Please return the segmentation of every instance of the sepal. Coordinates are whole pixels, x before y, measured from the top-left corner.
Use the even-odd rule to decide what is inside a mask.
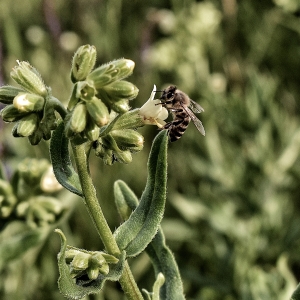
[[[94,252],[76,248],[68,245],[65,237],[61,230],[57,229],[55,231],[60,235],[61,243],[61,249],[58,255],[58,264],[60,276],[58,282],[59,288],[62,294],[70,299],[80,299],[86,296],[86,295],[98,293],[102,288],[106,280],[115,281],[119,280],[123,271],[126,255],[124,251],[122,253],[119,258],[110,255],[103,252],[95,251]],[[79,270],[76,275],[75,269]]]

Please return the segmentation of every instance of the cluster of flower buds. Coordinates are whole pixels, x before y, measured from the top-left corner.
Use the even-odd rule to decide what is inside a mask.
[[[71,277],[77,279],[83,276],[87,275],[90,280],[96,280],[100,274],[107,275],[109,272],[109,264],[118,264],[119,259],[115,257],[104,252],[98,251],[89,251],[68,246],[65,254],[65,258],[66,262],[69,266],[70,272]]]
[[[66,136],[70,138],[74,137],[78,134],[91,141],[96,141],[99,137],[101,128],[109,123],[110,119],[110,112],[113,111],[120,114],[127,112],[129,109],[128,101],[134,99],[138,93],[138,89],[132,83],[122,80],[132,74],[134,67],[134,62],[127,59],[119,59],[101,66],[93,70],[96,59],[96,50],[94,46],[84,45],[79,48],[75,54],[73,59],[72,66],[71,79],[74,83],[73,91],[68,106],[68,114],[66,118],[66,124],[65,128]]]
[[[50,103],[52,98],[49,87],[48,89],[44,83],[39,73],[27,62],[18,62],[18,65],[11,71],[11,76],[14,81],[19,84],[21,88],[10,86],[4,86],[0,88],[0,102],[8,105],[1,111],[1,115],[4,121],[9,122],[16,122],[16,123],[13,129],[13,137],[27,137],[32,145],[38,144],[42,139],[47,140],[51,138],[51,130],[56,129],[56,118],[53,106],[48,104]]]
[[[17,170],[13,175],[12,184],[9,183],[3,179],[0,179],[0,217],[4,219],[13,215],[18,219],[24,219],[28,225],[32,227],[43,226],[56,222],[59,218],[64,210],[64,205],[57,199],[47,194],[56,192],[62,188],[54,178],[53,172],[51,172],[51,167],[47,160],[26,159],[21,163],[20,163]]]

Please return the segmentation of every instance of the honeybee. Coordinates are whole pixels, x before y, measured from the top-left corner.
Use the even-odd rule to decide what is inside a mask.
[[[204,109],[198,104],[189,98],[189,96],[183,92],[177,89],[173,84],[162,91],[162,95],[160,98],[161,102],[160,104],[171,112],[174,119],[164,125],[163,129],[167,129],[170,141],[174,142],[181,138],[188,126],[191,120],[192,120],[198,131],[205,137],[205,130],[203,126],[201,121],[196,117],[194,113],[199,113],[204,112]]]

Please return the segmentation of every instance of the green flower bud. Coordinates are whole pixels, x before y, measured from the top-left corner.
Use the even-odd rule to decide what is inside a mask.
[[[19,88],[7,85],[8,86],[2,86],[0,89],[0,102],[6,104],[11,104],[13,103],[13,99],[21,92],[24,92],[24,90]]]
[[[80,47],[79,47],[75,54],[73,58],[72,64],[71,77],[72,82],[75,83],[75,82],[85,80],[88,74],[90,73],[94,66],[96,61],[96,48],[93,46],[89,45],[85,45]]]
[[[11,185],[6,181],[0,179],[0,216],[1,218],[5,218],[9,217],[14,209],[17,202],[17,199],[14,194]]]
[[[109,272],[109,265],[106,263],[104,264],[99,268],[99,272],[102,274],[107,275]]]
[[[95,141],[99,138],[100,130],[100,129],[91,118],[88,118],[87,127],[86,125],[85,132],[84,131],[85,135],[90,141]]]
[[[40,111],[43,109],[45,101],[43,97],[34,94],[24,93],[19,93],[14,99],[13,101],[13,105],[21,112],[25,112]]]
[[[110,132],[111,136],[113,137],[117,144],[120,149],[127,149],[133,151],[140,151],[143,149],[144,139],[142,135],[136,131],[132,129],[127,129],[125,130],[114,130]]]
[[[14,129],[13,130],[13,136],[16,137],[26,137],[30,135],[36,130],[37,126],[38,117],[37,116],[35,113],[31,113],[31,114],[24,117],[16,124]]]
[[[87,122],[87,110],[86,105],[82,103],[78,103],[74,109],[71,113],[71,117],[68,123],[69,127],[70,130],[75,133],[79,133],[81,132],[85,129]]]
[[[2,119],[6,122],[13,122],[19,120],[26,115],[24,112],[20,112],[15,106],[11,104],[12,105],[7,105],[6,107],[1,110],[1,115]]]
[[[114,101],[114,99],[120,99],[124,98],[128,100],[131,100],[137,97],[139,91],[137,87],[133,84],[130,82],[122,80],[118,81],[115,81],[110,84],[103,87],[104,92],[105,91],[112,101]]]
[[[105,147],[104,147],[102,143],[101,144],[102,139],[100,139],[94,143],[97,145],[94,147],[95,151],[95,155],[102,159],[105,164],[108,165],[112,165],[114,161],[113,152],[112,150]]]
[[[91,267],[87,269],[87,274],[89,278],[89,279],[94,280],[98,278],[99,272],[99,268],[97,267]]]
[[[130,109],[130,107],[128,103],[128,100],[124,99],[120,100],[116,102],[112,102],[110,105],[110,108],[116,112],[122,114],[126,112]]]
[[[120,80],[127,77],[132,74],[135,64],[133,61],[126,59],[118,59],[97,68],[88,75],[87,80],[92,82],[96,89],[99,89],[106,85],[107,85],[114,81]]]
[[[138,108],[127,112],[121,115],[114,124],[112,130],[127,129],[135,129],[139,127],[144,126],[143,118],[140,116]]]
[[[115,152],[113,153],[116,160],[121,163],[127,164],[131,162],[132,162],[132,155],[130,151],[128,150],[123,151]]]
[[[27,62],[22,61],[22,62],[16,61],[18,62],[18,66],[14,67],[10,74],[13,80],[21,86],[27,91],[44,97],[45,96],[47,95],[47,89],[38,71]]]
[[[86,102],[86,107],[89,114],[95,123],[100,127],[104,126],[105,125],[109,122],[109,113],[107,108],[105,104],[99,99],[95,97],[94,96],[91,100]]]
[[[76,270],[86,270],[88,268],[89,264],[89,260],[91,256],[90,254],[82,252],[78,252],[80,253],[76,254],[74,258],[71,263],[71,267]]]
[[[83,81],[77,83],[76,97],[83,100],[88,101],[89,101],[95,96],[96,92],[95,88],[88,83],[89,82]]]
[[[42,139],[43,137],[46,141],[47,140],[51,137],[50,135],[51,133],[47,134],[49,135],[44,135],[44,134],[40,128],[39,128],[33,132],[29,137],[28,135],[28,139],[31,145],[35,145],[39,144],[39,143]]]

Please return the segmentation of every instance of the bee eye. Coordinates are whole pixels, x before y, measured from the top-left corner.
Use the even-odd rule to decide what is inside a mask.
[[[168,100],[169,99],[172,98],[174,94],[171,92],[170,91],[167,95]]]

